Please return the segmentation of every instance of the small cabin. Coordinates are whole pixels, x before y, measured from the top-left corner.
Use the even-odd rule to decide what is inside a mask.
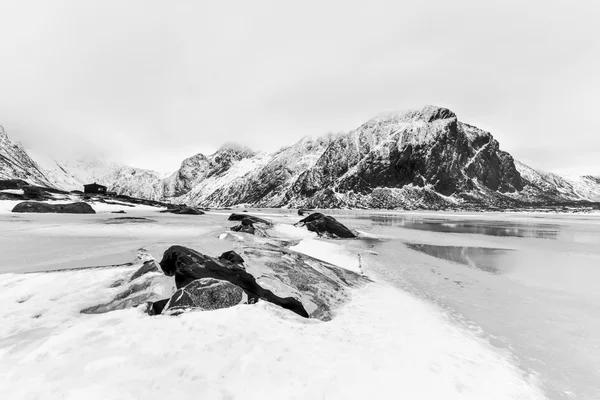
[[[94,182],[93,184],[88,184],[84,185],[84,194],[97,194],[106,195],[107,193],[107,187],[102,185],[100,185]]]

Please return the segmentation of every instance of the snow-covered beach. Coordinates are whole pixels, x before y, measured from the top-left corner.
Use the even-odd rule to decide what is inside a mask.
[[[497,279],[508,279],[517,295],[504,306],[511,312],[525,296],[538,296],[537,288],[526,293],[514,277],[488,272],[413,250],[401,243],[431,242],[517,249],[524,253],[565,242],[536,238],[534,246],[517,236],[490,237],[483,234],[456,234],[398,227],[375,218],[386,213],[334,212],[341,221],[363,232],[363,240],[326,240],[293,225],[300,217],[287,210],[251,210],[254,215],[265,216],[276,222],[271,235],[300,241],[293,249],[335,264],[367,273],[375,282],[352,292],[352,300],[338,309],[331,321],[307,320],[267,302],[212,311],[186,313],[178,317],[146,315],[141,308],[116,311],[100,315],[82,315],[79,310],[110,298],[115,290],[109,284],[139,267],[134,258],[140,247],[158,259],[171,244],[181,244],[212,254],[227,250],[231,245],[218,237],[233,224],[226,219],[230,211],[214,211],[202,216],[165,215],[150,207],[128,208],[128,216],[147,219],[114,224],[116,206],[102,204],[96,215],[0,214],[4,257],[0,277],[1,323],[0,334],[0,393],[3,399],[57,398],[150,399],[168,396],[214,398],[332,398],[429,398],[490,399],[593,398],[595,371],[580,372],[577,365],[568,366],[563,380],[548,388],[547,373],[554,379],[555,365],[537,371],[538,363],[519,358],[528,352],[527,339],[514,334],[515,322],[507,324],[506,337],[496,336],[503,317],[488,314],[503,303],[499,292],[507,287]],[[578,227],[597,229],[597,217],[556,217],[576,230],[562,234],[578,240],[568,249],[577,251],[577,241],[596,240],[577,232]],[[438,218],[450,223],[458,218],[497,221],[498,215],[412,215],[392,213],[393,218]],[[539,216],[503,216],[526,227]],[[134,265],[53,272],[37,271],[125,264],[132,261]],[[478,290],[485,291],[489,303],[467,304],[481,294]],[[536,305],[525,304],[521,318],[528,318]],[[569,346],[558,332],[553,337],[557,346]],[[526,321],[521,321],[527,334],[535,333]],[[599,327],[589,323],[589,334]],[[543,333],[536,343],[545,345]],[[560,362],[574,361],[566,355]],[[598,366],[592,358],[587,365]],[[581,316],[590,310],[582,307]],[[599,257],[594,253],[580,256]]]

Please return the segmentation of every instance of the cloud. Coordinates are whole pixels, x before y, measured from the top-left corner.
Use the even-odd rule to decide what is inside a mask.
[[[431,1],[408,3],[393,1],[352,2],[340,1],[290,3],[277,1],[237,1],[214,3],[191,1],[166,2],[157,0],[105,1],[75,0],[69,1],[1,2],[0,49],[0,121],[12,135],[29,145],[63,156],[102,154],[139,166],[164,170],[177,168],[182,159],[199,151],[211,152],[225,142],[236,142],[261,150],[273,150],[304,137],[349,130],[382,111],[419,107],[427,103],[450,107],[463,120],[491,131],[500,141],[503,148],[538,165],[552,168],[552,163],[570,162],[569,168],[588,168],[599,127],[594,114],[600,104],[600,85],[596,71],[600,69],[600,51],[595,43],[600,31],[593,18],[600,9],[594,2],[531,1],[527,2]],[[555,159],[557,147],[566,155]]]

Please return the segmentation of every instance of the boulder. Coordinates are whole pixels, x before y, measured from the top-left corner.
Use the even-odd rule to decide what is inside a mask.
[[[231,221],[242,221],[246,220],[246,223],[254,224],[258,223],[263,224],[269,227],[273,225],[270,221],[254,216],[246,214],[234,213],[233,213],[229,216],[228,220]]]
[[[244,247],[241,255],[245,261],[244,266],[246,271],[255,277],[258,284],[269,289],[279,296],[299,299],[311,318],[317,318],[323,320],[331,319],[334,309],[346,303],[350,298],[350,288],[359,287],[371,281],[367,278],[354,272],[306,255],[275,245],[257,245]]]
[[[307,312],[300,301],[292,297],[283,298],[260,286],[256,281],[255,277],[247,272],[239,265],[219,260],[182,246],[171,246],[164,254],[159,266],[167,276],[175,276],[176,287],[179,289],[198,279],[209,278],[227,281],[243,289],[247,296],[250,303],[262,299],[294,312],[304,317],[309,317]]]
[[[166,210],[159,211],[162,213],[170,213],[184,215],[204,215],[205,213],[199,209],[193,207],[183,206],[174,206],[170,205]]]
[[[63,213],[86,214],[95,214],[95,210],[88,204],[84,202],[79,202],[67,204],[53,204],[31,201],[28,201],[17,204],[12,210],[12,212],[17,213]]]
[[[203,311],[206,310],[212,310],[230,307],[247,302],[248,297],[245,294],[244,290],[228,281],[209,278],[203,278],[193,281],[184,287],[177,290],[170,299],[164,308],[162,313],[170,315],[176,315],[186,311],[195,310]]]
[[[111,213],[119,214],[123,214],[127,213],[123,210],[118,210],[120,211],[112,211]]]
[[[229,229],[232,231],[237,232],[241,232],[251,234],[255,234],[256,229],[255,229],[253,225],[245,225],[241,224],[241,225],[234,226]]]
[[[160,315],[163,311],[166,305],[169,301],[170,299],[168,298],[164,299],[153,302],[148,303],[148,307],[147,311],[148,315]]]
[[[223,255],[219,256],[219,260],[224,261],[228,261],[235,264],[243,264],[244,260],[239,254],[232,250],[233,251],[228,251],[221,254]]]
[[[312,213],[307,217],[298,222],[297,224],[304,225],[309,230],[315,232],[320,235],[326,235],[331,237],[348,238],[355,238],[356,236],[352,231],[332,217],[319,213]]]

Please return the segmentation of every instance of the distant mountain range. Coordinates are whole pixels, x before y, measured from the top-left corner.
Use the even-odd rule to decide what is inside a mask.
[[[476,207],[495,208],[572,204],[579,202],[600,202],[600,177],[584,176],[574,179],[538,171],[516,160],[499,146],[491,134],[476,127],[459,121],[454,113],[446,108],[427,106],[420,110],[378,116],[349,132],[315,140],[305,139],[273,153],[259,153],[245,147],[226,145],[210,156],[198,154],[183,161],[179,169],[168,177],[152,171],[96,160],[82,160],[71,162],[44,161],[27,153],[21,146],[10,141],[0,126],[0,179],[19,178],[35,184],[69,190],[80,189],[84,183],[95,182],[107,185],[110,190],[129,196],[209,207],[241,205],[264,207],[278,207],[406,209],[430,209]]]

